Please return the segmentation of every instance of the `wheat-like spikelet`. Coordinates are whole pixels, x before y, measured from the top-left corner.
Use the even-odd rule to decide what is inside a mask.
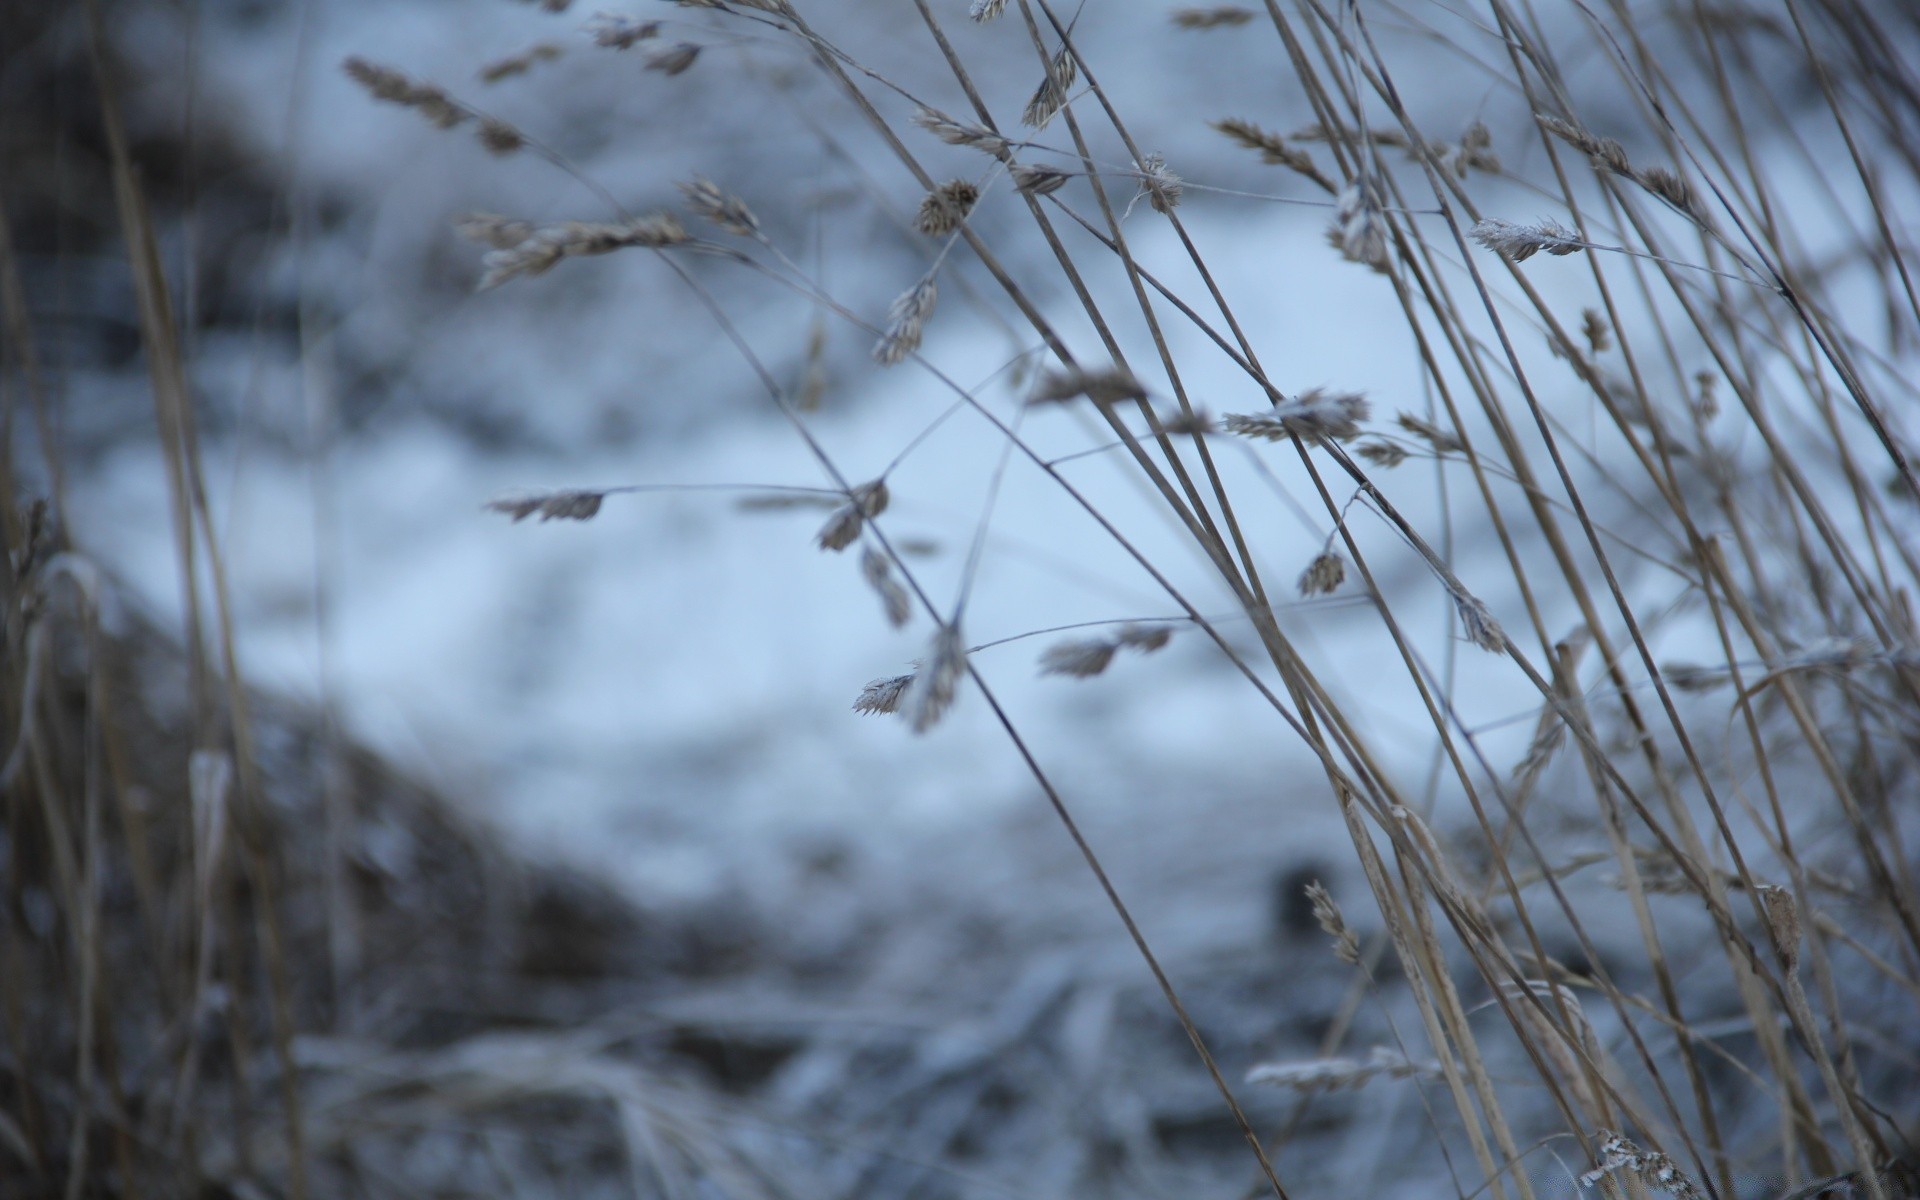
[[[1110,367],[1088,370],[1077,367],[1043,373],[1036,389],[1029,397],[1027,403],[1033,405],[1067,402],[1084,396],[1097,404],[1108,405],[1123,401],[1145,399],[1145,387],[1125,368],[1115,365]]]
[[[1457,436],[1411,413],[1403,412],[1396,415],[1396,424],[1425,441],[1439,454],[1454,453],[1464,451],[1466,446]]]
[[[898,711],[903,697],[915,679],[914,673],[872,681],[865,686],[853,704],[854,711],[864,714],[890,714]]]
[[[1049,62],[1045,78],[1037,88],[1023,112],[1022,123],[1035,129],[1044,128],[1066,103],[1069,91],[1077,75],[1077,64],[1069,50],[1063,46]]]
[[[1373,465],[1386,469],[1396,467],[1405,461],[1409,456],[1406,450],[1397,444],[1381,440],[1371,439],[1356,446],[1355,453]]]
[[[418,84],[399,71],[353,56],[344,61],[343,70],[377,100],[414,109],[438,128],[451,128],[469,119],[470,112],[439,87],[429,84]]]
[[[696,214],[725,231],[739,236],[752,237],[759,233],[759,222],[746,203],[705,177],[696,176],[691,180],[677,185]]]
[[[657,20],[641,20],[628,16],[602,12],[597,14],[585,27],[597,46],[621,50],[629,49],[640,42],[655,39],[661,31],[661,22]]]
[[[1547,219],[1531,225],[1514,223],[1500,218],[1486,218],[1476,222],[1468,231],[1468,236],[1486,248],[1516,263],[1523,262],[1541,249],[1552,255],[1565,256],[1586,249],[1587,245],[1573,231]]]
[[[1145,156],[1138,166],[1138,176],[1142,195],[1146,197],[1151,207],[1157,212],[1168,213],[1180,203],[1183,192],[1183,184],[1179,176],[1166,167],[1164,156],[1157,152]]]
[[[1339,960],[1350,965],[1357,965],[1360,960],[1360,947],[1358,939],[1346,922],[1339,907],[1325,887],[1317,880],[1307,885],[1305,893],[1309,900],[1312,913],[1320,927],[1334,939],[1333,952]]]
[[[844,549],[858,538],[866,522],[884,512],[890,501],[890,492],[884,479],[877,479],[853,489],[847,502],[835,511],[816,537],[816,542],[822,549],[836,552]]]
[[[455,231],[463,237],[495,249],[510,249],[526,241],[537,229],[532,222],[490,213],[470,213],[457,218],[454,223]]]
[[[915,351],[921,343],[925,325],[934,308],[938,296],[934,273],[930,272],[892,302],[889,308],[887,324],[871,352],[872,358],[881,365],[896,365]]]
[[[999,17],[1004,11],[1007,0],[972,0],[969,9],[969,18],[976,23],[983,23]]]
[[[1339,555],[1330,551],[1324,551],[1316,556],[1298,578],[1297,587],[1302,596],[1327,595],[1337,590],[1345,579],[1346,569],[1345,560]]]
[[[970,182],[956,179],[941,184],[924,197],[914,221],[915,230],[930,236],[944,236],[959,228],[979,198],[979,188]]]
[[[1506,649],[1507,641],[1503,630],[1486,605],[1476,597],[1461,590],[1449,588],[1464,634],[1469,642],[1489,652],[1500,653]]]
[[[1320,387],[1302,393],[1294,399],[1277,404],[1268,412],[1256,414],[1225,414],[1222,424],[1228,433],[1271,441],[1279,441],[1294,438],[1312,444],[1328,440],[1347,441],[1360,435],[1360,423],[1368,418],[1371,405],[1361,393],[1332,393]]]
[[[911,601],[905,589],[892,575],[891,564],[887,557],[876,548],[868,546],[862,554],[862,571],[864,579],[880,597],[889,623],[897,628],[906,624],[911,615]]]
[[[1124,625],[1116,632],[1115,639],[1118,645],[1145,653],[1152,653],[1165,647],[1172,638],[1173,630],[1165,625],[1143,625],[1131,622]]]
[[[688,239],[683,226],[671,213],[648,214],[617,223],[568,222],[537,227],[516,245],[491,251],[482,259],[486,270],[477,288],[483,292],[516,277],[541,275],[565,257],[606,254],[625,248],[647,248],[660,249],[685,243]],[[478,227],[489,233],[501,233],[505,227],[496,223]]]
[[[966,669],[966,648],[957,624],[943,624],[934,637],[927,661],[916,673],[901,702],[910,725],[916,733],[924,733],[941,720],[954,701],[959,680]]]
[[[1346,259],[1364,264],[1377,271],[1384,272],[1390,267],[1388,229],[1372,184],[1364,176],[1353,179],[1338,195],[1334,220],[1327,230],[1327,241]]]
[[[1306,152],[1292,145],[1281,135],[1268,131],[1251,122],[1235,118],[1226,118],[1210,122],[1210,126],[1242,146],[1259,151],[1263,162],[1283,166],[1316,182],[1330,191],[1335,190],[1332,184],[1320,171]]]
[[[1040,659],[1041,674],[1085,678],[1096,676],[1104,672],[1110,664],[1118,647],[1116,642],[1106,639],[1070,639],[1056,643],[1045,650]]]
[[[564,54],[564,47],[552,42],[537,43],[518,54],[493,61],[479,69],[477,76],[482,82],[491,84],[526,73],[536,64],[556,60]]]
[[[696,43],[680,42],[672,46],[656,51],[649,55],[645,64],[645,69],[660,72],[669,76],[676,76],[688,70],[697,59],[704,47]]]
[[[598,515],[606,492],[583,489],[569,490],[516,492],[496,497],[484,506],[488,510],[508,514],[517,523],[537,513],[542,521],[561,520],[587,521]]]
[[[1077,173],[1045,165],[1015,163],[1008,170],[1017,191],[1023,194],[1037,196],[1050,194],[1058,190]]]
[[[1624,1170],[1649,1187],[1668,1194],[1678,1200],[1704,1200],[1704,1196],[1686,1173],[1662,1152],[1645,1150],[1618,1132],[1602,1130],[1601,1158],[1595,1168],[1580,1177],[1581,1186],[1590,1188],[1599,1180],[1612,1172]]]
[[[1253,19],[1254,13],[1248,9],[1231,5],[1220,5],[1207,8],[1191,8],[1175,10],[1170,19],[1181,28],[1202,29],[1244,25]]]
[[[998,158],[1005,158],[1011,145],[1007,139],[983,126],[955,119],[935,109],[921,106],[912,118],[915,123],[948,144],[974,148]]]

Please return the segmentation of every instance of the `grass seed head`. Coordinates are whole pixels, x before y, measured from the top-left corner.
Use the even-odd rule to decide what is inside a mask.
[[[1325,887],[1318,880],[1307,885],[1305,893],[1310,902],[1313,915],[1322,929],[1334,939],[1334,953],[1339,960],[1350,965],[1357,965],[1360,960],[1360,947],[1358,939],[1346,922],[1340,909]]]
[[[1075,678],[1088,678],[1102,674],[1110,664],[1118,647],[1115,641],[1104,639],[1071,639],[1058,642],[1046,649],[1039,660],[1042,675],[1060,675]]]
[[[1231,5],[1222,5],[1206,8],[1192,8],[1176,10],[1170,18],[1178,27],[1191,29],[1206,29],[1245,25],[1253,19],[1254,13],[1248,9]]]
[[[521,53],[494,61],[483,66],[477,73],[479,80],[490,85],[526,73],[537,63],[555,60],[564,55],[564,48],[555,43],[545,42],[533,45]]]
[[[914,675],[912,684],[901,702],[914,733],[925,733],[941,720],[954,703],[960,678],[966,669],[966,648],[957,625],[943,624],[935,636],[927,663]]]
[[[1223,419],[1224,427],[1230,433],[1270,441],[1278,441],[1295,438],[1313,445],[1329,440],[1348,441],[1360,435],[1360,423],[1370,416],[1370,404],[1361,393],[1332,393],[1315,387],[1293,399],[1277,404],[1266,414],[1226,414]]]
[[[1337,590],[1344,581],[1346,572],[1345,560],[1338,554],[1328,551],[1317,555],[1299,577],[1297,587],[1302,596],[1328,595]]]
[[[1072,85],[1077,76],[1077,65],[1069,50],[1064,45],[1049,62],[1046,75],[1023,111],[1022,123],[1038,130],[1048,124],[1065,104]]]
[[[461,237],[497,249],[509,249],[519,245],[533,235],[537,226],[530,222],[490,213],[471,213],[455,219],[455,230]]]
[[[1396,416],[1396,423],[1404,429],[1425,441],[1439,454],[1463,452],[1466,448],[1463,441],[1448,431],[1411,413],[1401,412]]]
[[[1003,14],[1007,0],[972,0],[968,14],[970,19],[977,23],[983,23],[997,18]]]
[[[658,71],[670,76],[677,76],[690,68],[699,56],[703,46],[693,43],[682,42],[653,53],[647,60],[645,66],[647,70]]]
[[[1016,190],[1022,194],[1036,196],[1052,194],[1060,189],[1075,173],[1046,165],[1024,164],[1015,164],[1008,169]]]
[[[491,116],[482,118],[478,131],[478,139],[489,152],[501,156],[512,154],[524,147],[526,139],[513,125]]]
[[[876,548],[869,546],[864,550],[862,558],[862,571],[864,579],[880,597],[889,623],[896,628],[904,626],[911,617],[911,602],[907,592],[898,581],[893,578],[890,560]]]
[[[1166,167],[1164,156],[1158,153],[1146,155],[1139,165],[1138,175],[1142,193],[1155,211],[1165,214],[1170,212],[1180,203],[1183,192],[1183,184],[1179,176]]]
[[[979,189],[969,181],[955,179],[941,184],[924,197],[914,222],[915,227],[919,232],[932,236],[944,236],[959,228],[979,198]]]
[[[1573,231],[1547,219],[1531,225],[1517,223],[1498,218],[1485,218],[1475,223],[1468,231],[1468,236],[1486,248],[1515,263],[1523,262],[1541,249],[1555,256],[1564,256],[1583,250],[1586,246]]]
[[[442,89],[430,84],[418,84],[399,71],[354,56],[344,60],[343,70],[377,100],[414,109],[435,126],[442,129],[452,128],[468,119],[471,114]]]
[[[1690,1178],[1665,1153],[1645,1150],[1620,1133],[1602,1129],[1604,1139],[1600,1148],[1601,1158],[1595,1169],[1580,1176],[1581,1185],[1589,1188],[1600,1179],[1615,1171],[1624,1170],[1649,1187],[1668,1194],[1678,1200],[1703,1200],[1703,1195]]]
[[[1464,635],[1470,643],[1490,652],[1503,653],[1507,643],[1503,630],[1486,605],[1477,598],[1463,591],[1454,591],[1452,594]]]
[[[974,148],[997,157],[1003,157],[1008,153],[1009,141],[984,126],[958,120],[932,108],[921,107],[912,118],[915,123],[948,144]]]
[[[870,354],[880,365],[896,365],[915,351],[921,343],[925,325],[937,302],[937,290],[934,274],[930,273],[893,301],[889,308],[887,325]]]
[[[603,12],[595,15],[586,27],[596,45],[610,49],[626,50],[641,42],[657,38],[662,27],[659,20],[641,20],[628,16]]]
[[[725,191],[712,181],[696,175],[692,180],[677,185],[696,214],[727,232],[740,236],[753,237],[759,232],[758,220],[741,198]]]
[[[1143,385],[1125,368],[1116,365],[1096,370],[1086,370],[1076,367],[1043,373],[1037,388],[1027,401],[1029,405],[1067,402],[1083,396],[1100,405],[1110,405],[1126,400],[1143,400],[1147,393]]]
[[[1388,228],[1373,188],[1363,177],[1357,177],[1338,195],[1335,218],[1327,233],[1327,240],[1345,259],[1361,263],[1383,273],[1389,269]]]
[[[1173,632],[1170,626],[1162,625],[1144,625],[1136,623],[1127,623],[1116,632],[1115,639],[1118,645],[1136,650],[1142,653],[1151,653],[1162,649],[1170,642]]]
[[[561,520],[587,521],[599,514],[605,494],[601,491],[578,489],[513,493],[494,498],[485,505],[486,509],[507,514],[517,523],[537,513],[542,521]]]
[[[1409,456],[1405,449],[1394,443],[1376,439],[1372,439],[1360,444],[1356,449],[1356,453],[1371,464],[1384,469],[1391,469],[1403,463]]]
[[[914,673],[872,681],[865,686],[856,699],[853,706],[854,711],[864,714],[890,714],[898,711],[903,697],[915,678]]]

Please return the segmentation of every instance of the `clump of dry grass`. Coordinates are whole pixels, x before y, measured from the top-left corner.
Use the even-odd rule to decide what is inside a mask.
[[[1884,293],[1902,329],[1920,318],[1900,230],[1917,171],[1879,113],[1901,110],[1903,86],[1875,49],[1882,15],[1825,6],[1769,28],[1812,100],[1790,113],[1745,41],[1763,25],[1687,20],[1685,38],[1654,32],[1683,13],[1568,15],[1607,80],[1605,105],[1562,72],[1552,36],[1501,8],[1434,40],[1520,98],[1523,120],[1431,129],[1436,100],[1364,6],[1187,9],[1172,20],[1271,63],[1291,110],[1212,122],[1329,208],[1327,267],[1364,274],[1427,413],[1372,433],[1365,395],[1288,378],[1286,332],[1247,326],[1214,265],[1241,250],[1199,215],[1227,198],[1140,148],[1125,96],[1107,84],[1068,12],[1026,0],[978,36],[1044,72],[1030,94],[986,95],[931,5],[915,9],[970,118],[932,108],[923,76],[858,62],[789,7],[714,6],[710,16],[786,42],[854,104],[919,202],[911,228],[943,240],[939,257],[873,328],[752,221],[733,221],[757,240],[732,259],[877,336],[872,352],[994,429],[1006,454],[981,470],[996,490],[1009,461],[1038,474],[1153,582],[1287,741],[1316,793],[1345,829],[1395,973],[1364,972],[1360,985],[1432,1060],[1323,1054],[1258,1076],[1303,1091],[1390,1075],[1428,1082],[1428,1126],[1463,1194],[1533,1195],[1520,1164],[1539,1146],[1572,1138],[1603,1177],[1684,1197],[1732,1197],[1740,1174],[1764,1162],[1796,1185],[1849,1168],[1864,1193],[1885,1200],[1906,1114],[1886,1111],[1913,1039],[1869,1036],[1891,994],[1919,995],[1920,910],[1903,789],[1920,692],[1907,596],[1920,580],[1920,551],[1885,499],[1888,478],[1913,492],[1900,338],[1878,338],[1843,297],[1853,283]],[[930,731],[967,690],[981,694],[1122,921],[1266,1187],[1288,1196],[1267,1144],[1073,815],[1063,788],[998,701],[960,632],[983,536],[916,671],[870,683],[853,705]],[[1007,413],[920,351],[942,271],[958,292],[997,295],[1045,369]],[[1354,576],[1376,640],[1360,687],[1272,595],[1265,488],[1310,497],[1316,544],[1297,590],[1321,597]],[[1097,453],[1123,464],[1211,574],[1198,585],[1108,513],[1020,431],[1027,408],[1079,401]],[[863,541],[862,574],[896,625],[921,582],[784,389],[767,390],[846,501],[818,537],[827,550]],[[631,243],[659,250],[685,281],[684,238],[497,222],[478,224],[491,284]],[[1059,641],[1041,654],[1042,674],[1104,677],[1122,649],[1156,648],[1124,632]],[[373,94],[457,124],[462,110],[438,91],[370,72]],[[1382,735],[1372,693],[1392,690],[1421,719],[1418,755]],[[1475,687],[1527,697],[1510,762]],[[1321,888],[1309,900],[1345,962],[1363,961],[1359,941]],[[1266,409],[1206,418],[1200,380],[1266,399]],[[941,182],[923,154],[979,150],[980,181]],[[1820,131],[1833,155],[1758,143],[1767,124]],[[1166,335],[1177,322],[1226,367],[1208,377]],[[1230,599],[1235,637],[1196,603],[1200,586]],[[1580,868],[1610,861],[1619,889],[1578,890]],[[1847,877],[1850,909],[1827,905],[1814,880]],[[612,23],[596,35],[622,47],[654,36]],[[1545,216],[1526,224],[1499,216],[1521,194]],[[1663,667],[1669,637],[1710,662]],[[652,65],[684,71],[698,47],[683,42]],[[1014,6],[976,0],[967,16],[992,23]],[[723,201],[696,186],[688,201],[711,220]],[[1675,930],[1666,895],[1685,895],[1690,927]],[[1257,465],[1259,487],[1221,462],[1237,454]],[[1782,171],[1818,181],[1814,205]],[[1016,112],[1027,141],[997,132]]]

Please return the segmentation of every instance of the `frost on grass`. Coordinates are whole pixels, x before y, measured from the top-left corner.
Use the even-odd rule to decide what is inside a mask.
[[[915,351],[921,343],[925,324],[934,309],[938,295],[934,275],[930,272],[906,292],[897,297],[889,307],[887,324],[871,352],[873,359],[881,365],[896,365]]]
[[[1370,404],[1361,393],[1337,393],[1317,388],[1302,393],[1295,398],[1275,405],[1269,412],[1254,414],[1226,414],[1222,422],[1227,432],[1268,441],[1279,441],[1296,438],[1308,444],[1316,444],[1330,440],[1347,441],[1360,435],[1360,423],[1369,418]]]
[[[600,510],[606,493],[602,491],[579,489],[516,492],[496,497],[485,505],[486,510],[507,514],[517,523],[537,513],[542,521],[561,520],[587,521],[596,516]]]
[[[1620,1133],[1602,1130],[1604,1139],[1600,1148],[1601,1158],[1595,1169],[1580,1176],[1581,1186],[1590,1188],[1602,1178],[1616,1171],[1625,1171],[1649,1187],[1664,1192],[1678,1200],[1703,1200],[1703,1195],[1690,1178],[1665,1153],[1645,1150]]]
[[[866,685],[854,702],[853,710],[862,714],[890,714],[898,712],[903,696],[916,677],[913,673],[873,681]]]
[[[1389,266],[1388,229],[1373,185],[1363,177],[1357,177],[1337,196],[1335,220],[1327,231],[1327,241],[1346,259],[1364,264],[1379,272],[1385,272]]]
[[[1474,223],[1467,235],[1484,247],[1515,263],[1523,262],[1541,250],[1556,256],[1565,256],[1587,248],[1586,244],[1573,231],[1547,219],[1531,225],[1516,223],[1497,218],[1487,218]]]
[[[1438,1076],[1441,1072],[1440,1063],[1433,1061],[1416,1061],[1383,1046],[1375,1046],[1366,1060],[1343,1058],[1326,1058],[1260,1065],[1251,1069],[1246,1076],[1247,1082],[1271,1085],[1299,1092],[1310,1092],[1362,1087],[1380,1077],[1403,1079]]]
[[[1142,194],[1154,210],[1163,214],[1169,213],[1180,203],[1183,192],[1183,184],[1179,176],[1166,167],[1164,156],[1157,152],[1146,156],[1138,165],[1138,175]]]
[[[853,489],[847,502],[835,510],[816,537],[817,544],[824,550],[837,551],[843,550],[858,538],[866,522],[884,512],[890,501],[890,492],[884,479],[876,479]]]

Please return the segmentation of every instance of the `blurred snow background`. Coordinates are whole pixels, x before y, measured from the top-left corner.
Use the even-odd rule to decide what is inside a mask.
[[[773,241],[873,325],[936,252],[906,224],[920,195],[857,114],[792,41],[688,7],[634,9],[703,52],[681,76],[644,70],[644,52],[600,49],[583,28],[591,12],[500,2],[230,3],[118,5],[114,38],[131,71],[136,129],[186,146],[189,205],[172,215],[165,249],[193,315],[190,352],[245,673],[256,684],[325,706],[347,732],[498,825],[528,851],[601,874],[650,905],[738,908],[763,937],[860,981],[838,997],[883,1007],[911,995],[962,1027],[1016,978],[1041,997],[1094,980],[1140,989],[1145,973],[1004,733],[975,694],[927,737],[849,709],[866,681],[903,672],[925,650],[929,621],[890,630],[852,555],[814,547],[821,511],[749,512],[711,484],[820,487],[829,483],[694,293],[644,252],[581,260],[476,296],[480,254],[450,227],[471,210],[545,221],[612,217],[583,175],[634,212],[682,205],[675,183],[705,175],[749,202]],[[1198,634],[1182,633],[1159,655],[1126,657],[1087,683],[1036,676],[1044,635],[985,649],[976,660],[1212,1029],[1230,1077],[1275,1050],[1301,1051],[1335,1003],[1332,964],[1296,910],[1306,879],[1339,884],[1351,853],[1314,760]],[[1379,417],[1426,408],[1417,361],[1386,282],[1326,248],[1324,197],[1205,128],[1228,115],[1289,131],[1311,120],[1269,39],[1172,28],[1163,5],[1090,5],[1075,35],[1142,147],[1163,152],[1191,186],[1181,214],[1275,377],[1371,394]],[[943,608],[958,600],[969,544],[990,517],[964,629],[974,645],[1085,621],[1175,617],[1168,598],[1040,475],[1016,460],[987,512],[1000,437],[965,411],[943,421],[892,473],[888,533],[921,546],[915,573]],[[142,377],[122,361],[66,361],[72,533],[177,627],[180,587]],[[1286,622],[1409,793],[1450,810],[1432,784],[1439,748],[1377,620],[1351,585],[1335,599],[1287,604]],[[1536,152],[1527,107],[1473,56],[1498,49],[1470,17],[1420,4],[1381,16],[1402,93],[1427,130],[1454,135],[1483,120],[1516,171]],[[994,284],[961,247],[950,258],[923,354],[1054,456],[1102,443],[1084,413],[1019,413],[1035,343],[1007,322]],[[919,367],[875,368],[868,333],[825,314],[827,388],[810,426],[850,480],[872,478],[941,417],[953,397]],[[1509,666],[1446,636],[1447,596],[1386,532],[1367,526],[1387,587],[1432,594],[1423,647],[1496,764],[1512,762],[1530,738],[1537,698]],[[948,113],[970,111],[909,6],[837,0],[805,8],[826,39]],[[1286,588],[1329,533],[1301,476],[1262,450],[1219,448],[1277,591]],[[435,83],[530,134],[569,170],[527,152],[507,159],[367,96],[338,70],[353,54]],[[800,377],[820,307],[724,261],[688,264],[782,381]],[[1066,471],[1207,612],[1233,605],[1115,455],[1094,455]],[[974,217],[1079,352],[1098,359],[1098,344],[1002,180]],[[1006,127],[1039,77],[1022,30],[969,24],[958,0],[941,0],[949,34]],[[481,505],[513,487],[662,486],[612,498],[592,523],[510,524]],[[1202,338],[1168,318],[1189,391],[1213,413],[1257,410],[1262,398]],[[1502,578],[1486,530],[1447,512],[1432,475],[1408,491],[1468,585]],[[1168,226],[1142,202],[1125,223],[1136,254],[1183,296],[1203,294]],[[1541,259],[1530,278],[1572,312],[1592,302],[1587,276],[1563,259]],[[1569,6],[1552,6],[1580,79],[1613,86]],[[493,85],[475,71],[541,42],[562,53]],[[978,176],[985,159],[923,138],[914,149],[952,175]],[[1487,211],[1527,220],[1538,200],[1488,179]],[[1680,584],[1638,563],[1626,583],[1651,603]],[[1099,295],[1126,294],[1114,268],[1090,280]],[[1494,589],[1483,597],[1512,624],[1518,600]],[[1625,503],[1605,518],[1630,538],[1635,516]],[[1581,103],[1596,124],[1612,104],[1601,92]],[[1355,1127],[1353,1154],[1387,1123]],[[1111,135],[1095,152],[1124,169]]]

